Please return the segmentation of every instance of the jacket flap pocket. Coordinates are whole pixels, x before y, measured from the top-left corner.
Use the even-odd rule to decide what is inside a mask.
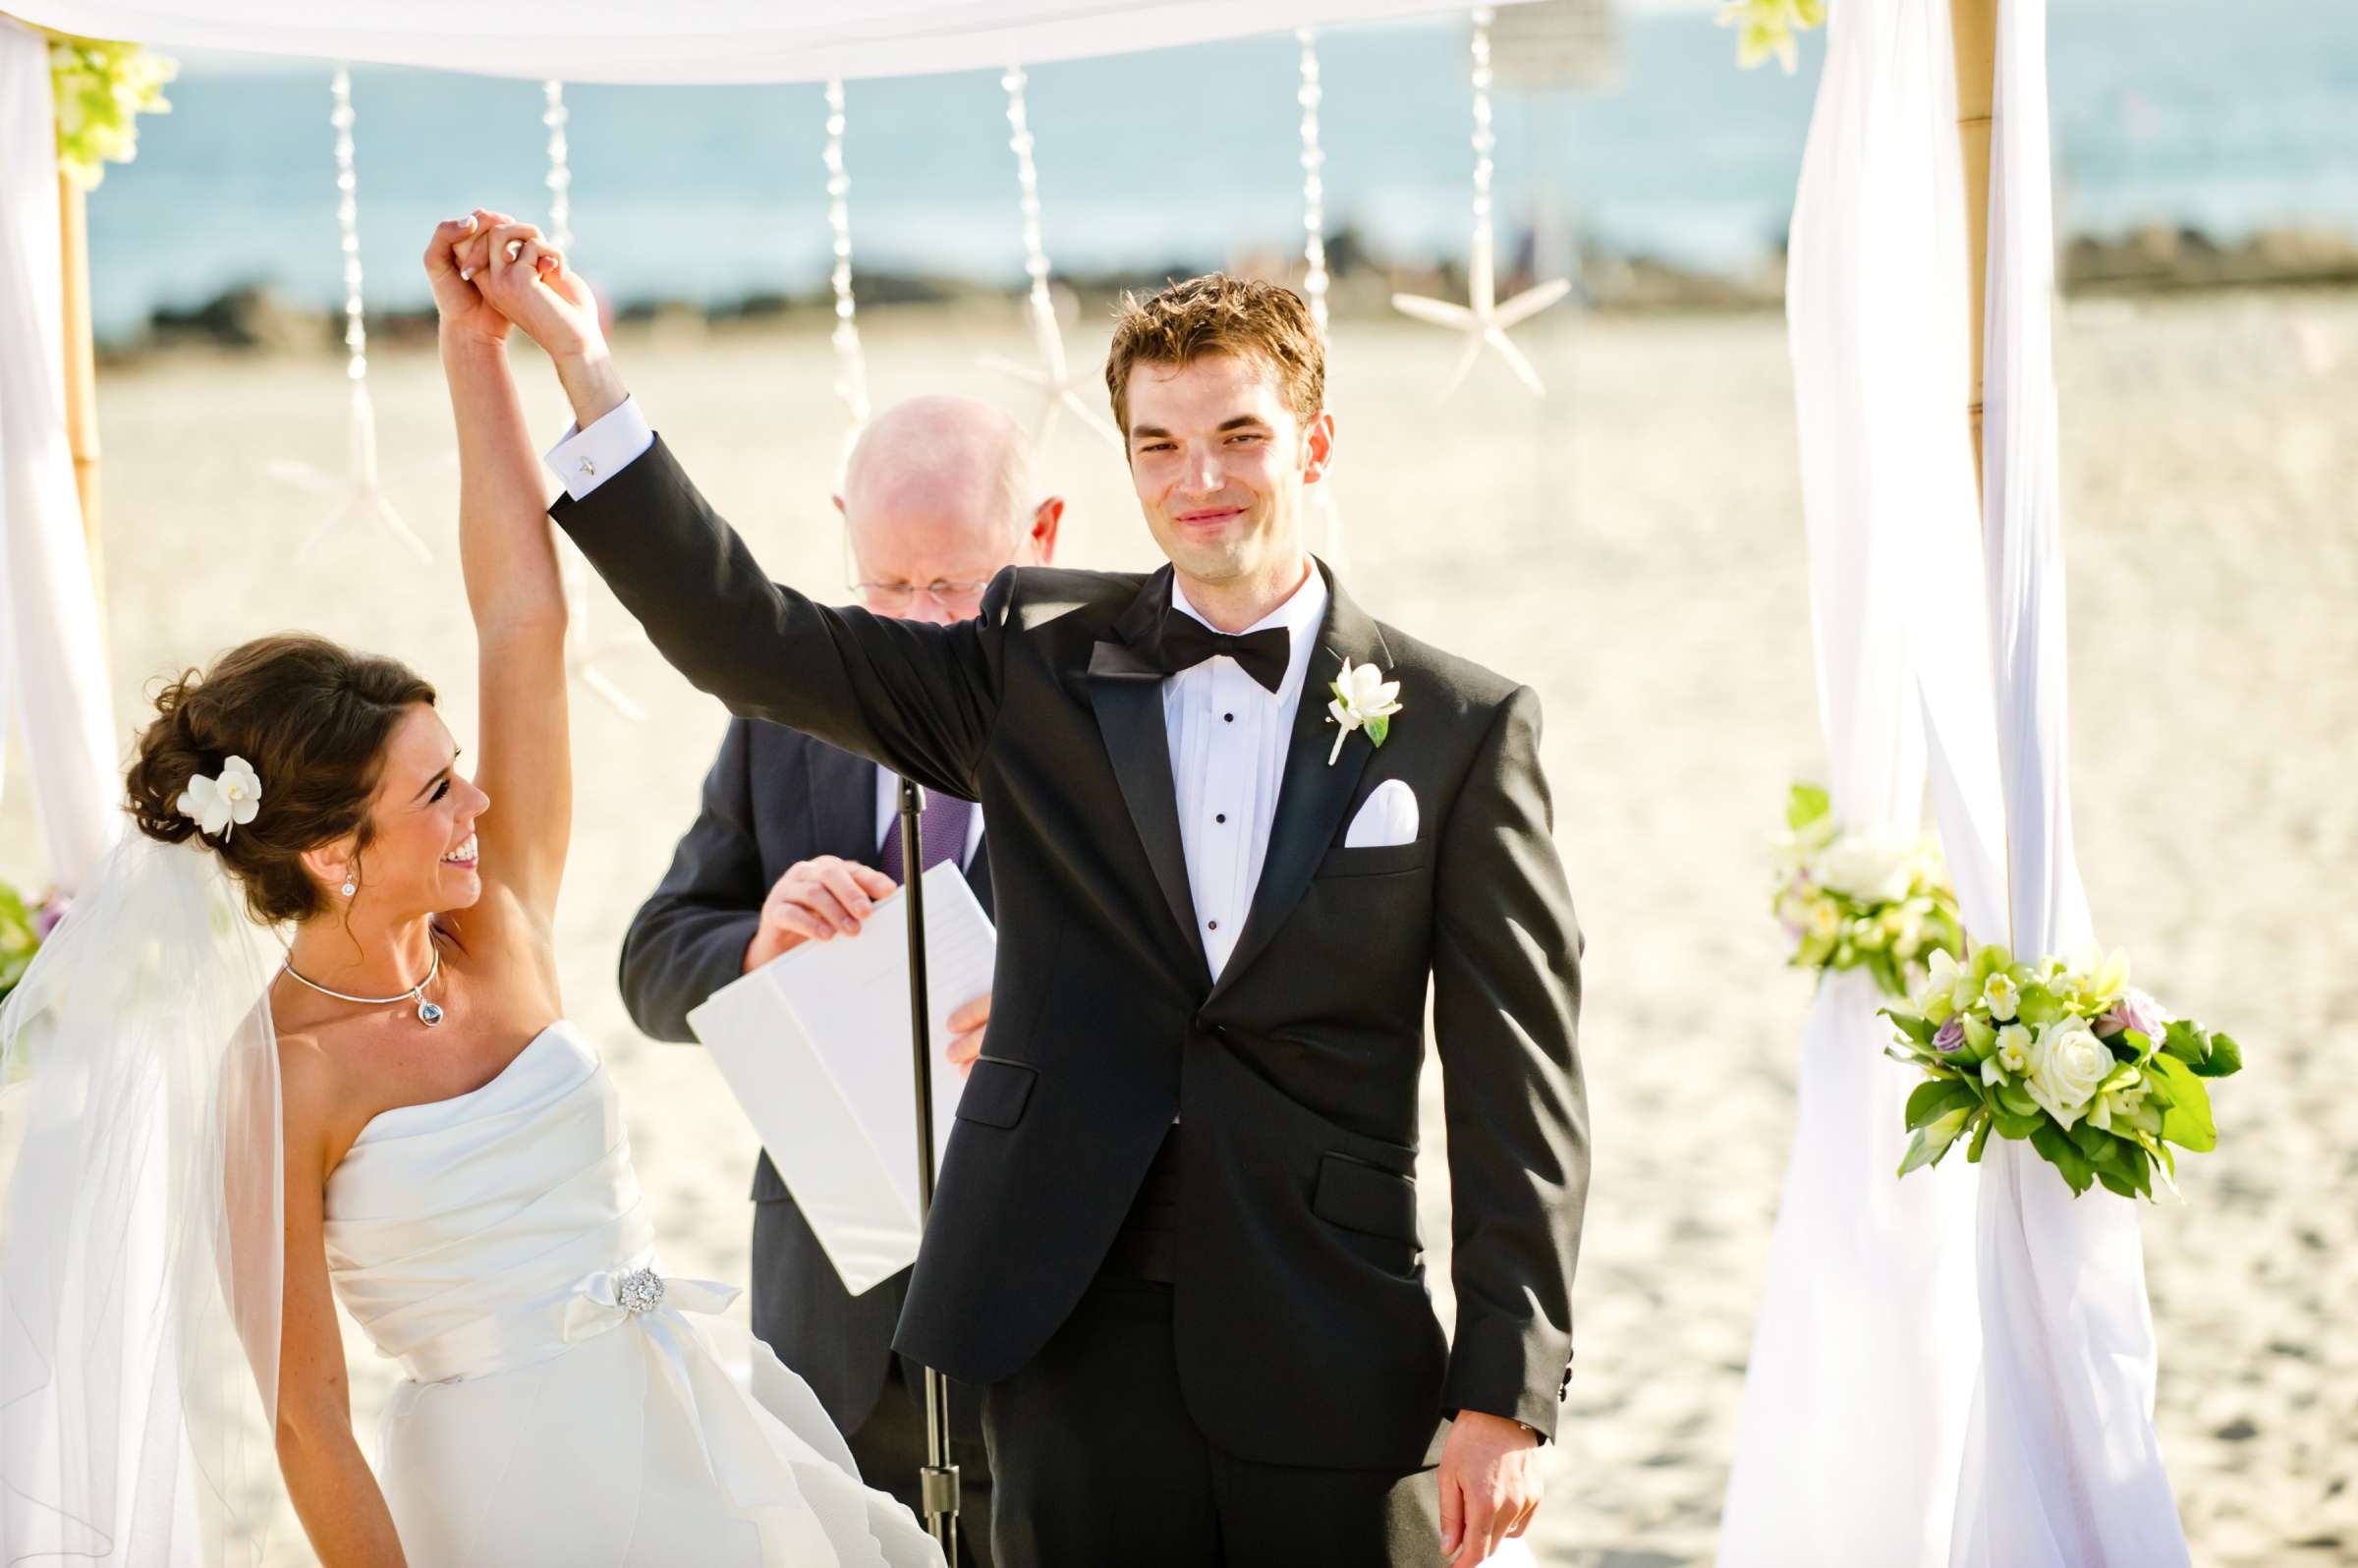
[[[1323,857],[1315,873],[1318,878],[1389,873],[1413,869],[1423,865],[1428,857],[1428,845],[1421,840],[1402,844],[1355,847],[1341,846],[1333,848]]]
[[[956,1118],[1001,1128],[1014,1128],[1023,1114],[1038,1074],[1032,1067],[1002,1058],[985,1055],[979,1057],[958,1100]]]
[[[1329,1153],[1322,1156],[1312,1204],[1313,1213],[1340,1226],[1407,1243],[1421,1249],[1415,1183],[1408,1177],[1342,1155]]]

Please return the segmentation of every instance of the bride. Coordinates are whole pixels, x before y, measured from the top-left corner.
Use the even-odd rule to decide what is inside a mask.
[[[846,1446],[805,1385],[720,1312],[733,1291],[663,1274],[611,1084],[593,1049],[562,1016],[552,932],[571,821],[564,606],[538,469],[504,355],[508,325],[485,291],[573,280],[533,228],[481,213],[438,228],[426,253],[461,451],[461,558],[478,639],[480,748],[470,777],[426,683],[398,663],[299,634],[260,638],[163,687],[127,778],[135,832],[117,847],[1,1014],[0,1145],[8,1228],[0,1239],[0,1561],[62,1553],[120,1563],[258,1562],[270,1449],[314,1551],[325,1564],[939,1564],[939,1552],[904,1509],[861,1484]],[[350,1423],[336,1300],[405,1372],[386,1410],[372,1473]]]

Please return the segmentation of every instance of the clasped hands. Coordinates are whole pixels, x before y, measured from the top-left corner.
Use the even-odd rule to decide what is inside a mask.
[[[477,208],[471,215],[438,224],[422,259],[446,334],[468,342],[501,344],[512,326],[520,327],[555,360],[603,354],[604,344],[594,293],[537,227],[490,209]]]

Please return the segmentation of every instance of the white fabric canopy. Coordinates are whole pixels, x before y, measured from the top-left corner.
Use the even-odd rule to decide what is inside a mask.
[[[1984,1349],[1957,1500],[1954,1568],[2170,1568],[2190,1561],[2153,1423],[2158,1357],[2143,1275],[2138,1204],[2098,1188],[2076,1200],[2058,1173],[2023,1145],[1993,1139],[1982,1166],[1977,1267]],[[1978,857],[1977,896],[1964,913],[1980,940],[2006,939],[2020,958],[2072,951],[2093,929],[2070,837],[2063,566],[2059,536],[2058,414],[2051,360],[2053,266],[2045,0],[2009,0],[1997,9],[1986,353],[1983,553],[1987,574],[1996,792],[1974,814],[2004,823],[2002,844],[1962,826],[1950,846]],[[1978,711],[1932,712],[1938,730],[1983,722]],[[2003,886],[2002,916],[1989,895]]]
[[[1969,324],[1947,0],[1848,0],[1831,8],[1827,47],[1792,224],[1787,299],[1819,693],[1834,814],[1845,830],[1906,843],[1921,830],[1926,764],[1911,628],[1932,520],[1969,539],[1977,514],[1968,428],[1961,415]],[[1918,1077],[1882,1054],[1891,1033],[1873,978],[1853,971],[1822,983],[1804,1027],[1794,1146],[1783,1191],[1719,1540],[1721,1568],[1936,1568],[1944,1563],[1975,1365],[1974,1179],[1962,1158],[1895,1180],[1907,1140],[1903,1105]]]
[[[27,738],[26,758],[44,831],[50,874],[70,892],[94,868],[119,828],[122,788],[108,692],[105,654],[66,426],[60,224],[50,68],[44,39],[0,17],[0,750],[6,746],[12,712]]]
[[[557,8],[467,0],[12,0],[9,10],[25,19],[84,35],[133,39],[156,47],[202,48],[415,66],[530,79],[637,84],[801,82],[995,68],[1454,9],[1440,0],[691,0],[657,7],[639,0],[580,0]]]

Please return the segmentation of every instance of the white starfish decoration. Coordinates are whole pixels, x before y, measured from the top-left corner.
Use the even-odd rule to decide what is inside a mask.
[[[1118,450],[1122,448],[1121,438],[1108,420],[1098,413],[1095,400],[1101,395],[1101,386],[1076,376],[1069,367],[1062,334],[1043,291],[1033,294],[1026,308],[1039,360],[1037,366],[998,356],[981,356],[979,364],[1034,386],[1042,401],[1033,434],[1036,442],[1044,445],[1062,414],[1068,413]]]
[[[264,467],[270,477],[315,493],[340,496],[342,501],[298,550],[297,560],[308,559],[326,536],[350,521],[368,521],[383,529],[421,562],[430,564],[434,557],[422,539],[402,521],[385,496],[387,485],[449,466],[448,454],[413,465],[389,476],[380,475],[372,407],[364,381],[354,380],[349,440],[351,463],[349,474],[332,474],[297,459],[272,459]]]
[[[1473,205],[1475,220],[1469,262],[1469,305],[1407,294],[1392,295],[1393,308],[1413,317],[1465,333],[1467,341],[1458,364],[1435,401],[1444,401],[1459,387],[1486,347],[1494,350],[1535,396],[1545,396],[1544,384],[1521,350],[1506,336],[1509,329],[1560,301],[1572,288],[1569,279],[1555,279],[1538,285],[1503,302],[1496,301],[1494,239],[1490,190],[1494,140],[1491,125],[1488,8],[1473,11],[1475,196]]]

